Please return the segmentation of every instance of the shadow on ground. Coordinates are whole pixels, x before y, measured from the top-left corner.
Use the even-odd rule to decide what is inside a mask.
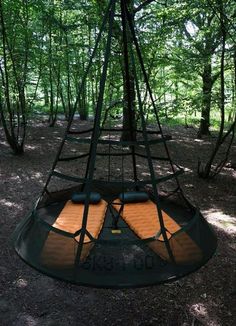
[[[29,135],[25,155],[20,157],[13,156],[3,141],[0,145],[1,158],[0,165],[1,188],[0,207],[0,322],[2,326],[44,325],[55,325],[59,326],[72,325],[179,325],[187,326],[192,325],[235,325],[236,308],[236,277],[235,273],[236,259],[236,248],[235,244],[236,234],[235,226],[236,198],[236,178],[235,171],[231,169],[224,169],[222,175],[209,183],[196,177],[197,152],[199,153],[199,142],[194,142],[194,135],[191,131],[178,129],[166,130],[173,135],[173,139],[170,143],[170,150],[175,161],[185,168],[186,172],[181,181],[186,194],[196,204],[200,207],[217,232],[219,243],[217,252],[210,262],[197,272],[175,283],[147,288],[130,290],[105,290],[80,287],[60,282],[40,274],[23,263],[15,254],[10,241],[10,236],[16,225],[31,209],[34,201],[39,195],[53,161],[60,138],[63,133],[63,126],[58,126],[53,129],[40,124],[40,128],[33,127],[29,128]],[[202,144],[200,155],[207,155],[209,149],[207,144]],[[234,156],[236,151],[234,146]]]

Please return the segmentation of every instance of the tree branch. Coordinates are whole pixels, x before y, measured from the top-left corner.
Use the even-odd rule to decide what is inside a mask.
[[[139,6],[134,9],[134,15],[138,12],[144,8],[148,5],[155,1],[156,0],[146,0],[139,5]],[[158,1],[159,4],[164,5],[163,3],[159,3]]]

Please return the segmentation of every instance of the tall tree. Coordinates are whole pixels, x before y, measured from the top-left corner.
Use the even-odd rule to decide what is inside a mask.
[[[22,154],[24,150],[24,144],[26,133],[27,113],[26,86],[28,73],[30,38],[29,15],[30,17],[28,0],[16,1],[10,4],[8,2],[4,3],[0,0],[0,7],[1,41],[2,63],[0,69],[1,77],[0,100],[0,114],[7,141],[15,154]],[[11,10],[9,12],[9,6],[11,6]]]

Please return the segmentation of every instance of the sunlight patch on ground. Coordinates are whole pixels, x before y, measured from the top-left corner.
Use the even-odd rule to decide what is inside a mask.
[[[21,180],[20,176],[16,175],[15,176],[11,176],[10,178],[11,180],[15,180],[16,181]]]
[[[207,309],[203,303],[197,303],[192,305],[191,305],[189,310],[191,315],[193,316],[204,325],[219,326],[221,325],[215,320],[209,316]]]
[[[2,145],[6,146],[7,144],[7,142],[5,141],[0,141],[0,145]]]
[[[236,234],[236,216],[234,217],[230,215],[228,215],[224,213],[220,210],[212,209],[205,211],[204,214],[208,221],[212,224],[219,228],[224,230],[226,233],[231,234]]]
[[[21,209],[21,206],[13,202],[11,202],[5,199],[1,199],[0,202],[0,204],[8,207],[13,207],[19,209]]]
[[[145,177],[150,177],[150,173],[144,172],[140,174]]]
[[[41,179],[43,177],[42,173],[38,172],[37,172],[33,175],[33,179],[36,178],[37,179]]]
[[[207,139],[201,139],[195,138],[193,141],[197,143],[201,144],[201,146],[211,145],[211,142],[206,140]],[[189,141],[191,141],[190,139]]]
[[[25,149],[30,150],[34,150],[38,148],[38,146],[26,145],[25,144]]]
[[[178,165],[178,168],[180,168],[184,170],[184,172],[193,172],[193,169],[191,169],[182,165]]]
[[[35,326],[39,325],[39,321],[37,319],[30,315],[23,313],[24,314],[20,314],[18,317],[17,325],[31,326]]]
[[[17,287],[21,288],[25,288],[29,285],[28,284],[27,280],[23,279],[24,278],[21,278],[17,279],[14,283]]]
[[[188,188],[194,188],[194,185],[192,184],[186,184],[185,187]]]
[[[193,172],[193,170],[186,167],[184,167],[184,171],[187,172]]]
[[[105,136],[104,136],[100,139],[107,140],[115,140],[119,141],[119,137],[118,139],[117,135],[107,135]]]

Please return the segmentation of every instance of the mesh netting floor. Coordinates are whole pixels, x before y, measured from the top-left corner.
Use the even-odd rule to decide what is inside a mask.
[[[79,243],[80,236],[72,236],[76,226],[68,228],[66,221],[63,228],[62,212],[68,204],[67,200],[53,202],[42,206],[32,213],[20,226],[21,230],[18,234],[15,244],[16,249],[21,258],[35,268],[48,275],[70,282],[89,286],[115,288],[151,285],[177,279],[192,272],[202,266],[214,253],[216,246],[216,239],[208,224],[198,212],[166,200],[162,200],[162,207],[169,219],[169,227],[174,225],[174,234],[168,236],[173,255],[175,259],[175,264],[170,258],[162,237],[155,239],[143,234],[142,228],[130,222],[130,214],[124,211],[126,218],[120,217],[114,231],[114,217],[116,210],[113,206],[107,204],[107,196],[99,214],[99,218],[96,234],[92,242],[87,236],[82,244]],[[132,205],[133,215],[144,218],[148,218],[149,210],[144,214],[143,210]],[[153,237],[157,231],[153,229]]]

